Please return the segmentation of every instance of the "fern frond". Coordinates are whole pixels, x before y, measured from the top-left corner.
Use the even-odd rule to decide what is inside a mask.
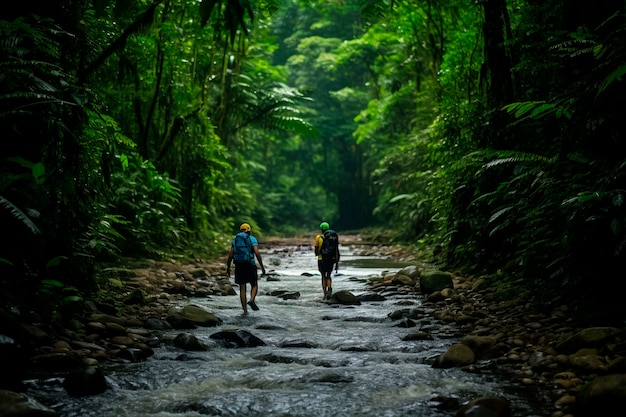
[[[490,216],[489,221],[488,219],[488,224],[492,223],[496,221],[507,212],[511,210],[513,207],[514,206],[509,206],[499,210]]]
[[[8,210],[16,219],[20,221],[34,234],[40,234],[41,232],[40,230],[25,213],[12,203],[4,197],[0,196],[0,206]]]
[[[519,152],[512,156],[494,159],[483,165],[483,169],[488,169],[502,165],[515,164],[532,162],[530,163],[539,162],[547,163],[551,162],[551,158],[548,158],[541,155],[535,154],[525,153]]]
[[[512,103],[503,107],[503,110],[507,111],[509,114],[513,114],[517,118],[521,118],[522,116],[526,116],[530,118],[537,118],[548,114],[556,110],[556,104],[548,103],[544,101],[531,101],[529,102],[520,102]]]
[[[620,66],[609,74],[599,85],[597,95],[599,95],[612,85],[616,81],[620,80],[626,73],[626,64]]]

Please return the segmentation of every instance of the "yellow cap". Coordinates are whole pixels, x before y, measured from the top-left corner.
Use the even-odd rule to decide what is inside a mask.
[[[244,223],[240,225],[240,231],[247,232],[251,230],[250,224]]]

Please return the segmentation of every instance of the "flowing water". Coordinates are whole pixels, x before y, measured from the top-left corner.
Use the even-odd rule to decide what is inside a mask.
[[[484,375],[464,372],[459,369],[433,369],[432,359],[443,352],[453,341],[444,339],[409,341],[402,340],[412,329],[394,327],[388,313],[420,304],[418,296],[395,297],[379,302],[365,302],[358,306],[333,305],[322,302],[321,280],[311,248],[292,247],[263,254],[265,262],[276,281],[260,277],[257,303],[261,310],[243,315],[238,296],[214,296],[202,299],[190,299],[185,302],[202,306],[224,320],[220,327],[170,332],[170,338],[181,332],[191,333],[212,348],[206,352],[184,352],[167,344],[155,349],[155,354],[145,362],[129,364],[109,364],[104,368],[110,388],[104,394],[79,398],[69,397],[62,388],[60,380],[30,381],[30,394],[65,416],[96,417],[142,416],[179,417],[214,416],[286,417],[365,416],[388,417],[414,416],[429,417],[454,415],[454,411],[441,409],[438,398],[455,398],[461,403],[480,396],[501,395],[511,399],[517,417],[534,415],[507,383]],[[333,291],[348,290],[357,295],[368,292],[364,282],[370,277],[400,270],[403,265],[361,259],[348,254],[349,248],[343,248],[339,273],[333,275]],[[234,349],[218,347],[209,336],[219,331],[245,329],[264,341],[266,346]],[[282,290],[300,292],[300,298],[285,300],[269,293]],[[280,265],[272,266],[272,258],[280,259]]]

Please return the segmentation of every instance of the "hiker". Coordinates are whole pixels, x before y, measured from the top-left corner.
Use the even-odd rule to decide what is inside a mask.
[[[240,291],[240,299],[244,313],[247,314],[247,306],[249,305],[255,311],[260,309],[255,303],[255,299],[258,291],[258,275],[255,260],[255,256],[258,261],[264,276],[266,272],[258,247],[258,242],[256,238],[251,235],[251,228],[249,224],[243,223],[240,227],[240,231],[233,239],[227,261],[227,275],[230,276],[231,261],[235,262],[235,283],[239,285]],[[247,303],[246,292],[246,284],[250,284],[250,301]]]
[[[315,253],[318,258],[318,268],[321,274],[321,278],[324,300],[332,298],[332,279],[331,275],[334,265],[336,273],[338,270],[338,263],[340,259],[338,235],[332,230],[327,222],[322,222],[319,227],[322,233],[316,236],[315,245]]]

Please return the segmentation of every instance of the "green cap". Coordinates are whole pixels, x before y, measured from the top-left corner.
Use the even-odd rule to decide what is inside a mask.
[[[319,227],[323,231],[329,230],[330,228],[329,224],[326,222],[322,222]]]

